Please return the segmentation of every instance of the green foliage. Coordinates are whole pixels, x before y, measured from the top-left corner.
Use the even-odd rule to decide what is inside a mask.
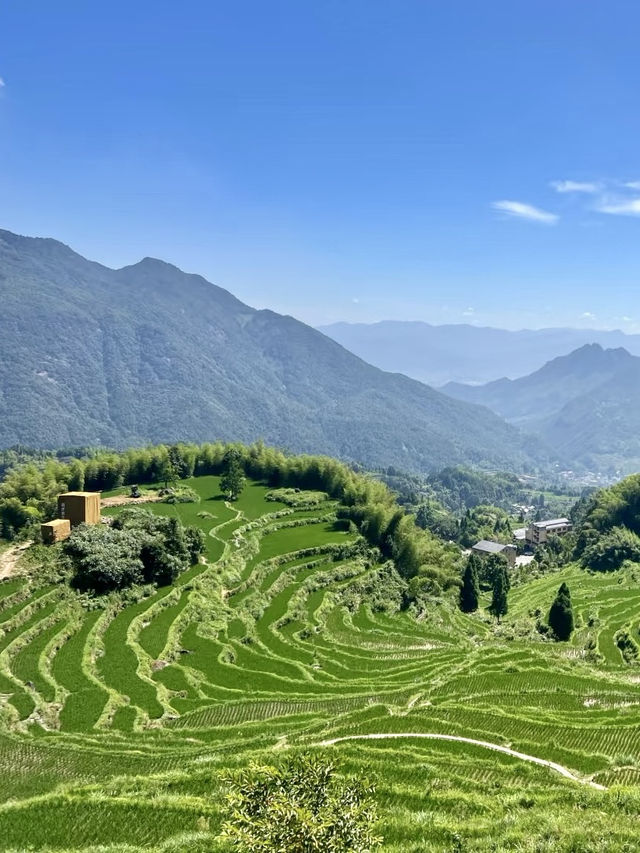
[[[162,586],[172,583],[181,571],[196,562],[204,546],[204,534],[199,530],[185,530],[175,518],[164,518],[139,508],[124,510],[110,526],[96,525],[80,525],[62,545],[63,552],[71,561],[74,573],[73,582],[78,589],[92,591],[99,594],[141,583],[152,583]]]
[[[507,512],[495,506],[480,505],[468,510],[460,520],[458,540],[463,547],[470,547],[483,538],[508,544],[512,541],[513,536],[510,518]]]
[[[236,500],[242,491],[246,482],[240,454],[236,449],[232,448],[225,453],[220,481],[220,487],[222,492],[231,500]]]
[[[450,540],[457,541],[459,536],[459,523],[455,516],[444,508],[437,500],[431,499],[419,505],[416,514],[416,524],[423,529],[429,531],[435,535],[445,540]]]
[[[265,500],[283,503],[288,506],[295,507],[313,507],[318,506],[329,499],[326,492],[316,491],[302,490],[298,488],[280,488],[269,491],[265,496]]]
[[[443,468],[440,472],[427,476],[427,483],[433,490],[439,502],[451,512],[461,514],[467,510],[482,505],[500,506],[504,509],[514,503],[524,503],[528,497],[517,475],[502,472],[496,473],[488,473],[461,466]]]
[[[164,501],[169,504],[188,503],[200,503],[200,497],[195,490],[186,486],[176,488],[168,490],[170,492]]]
[[[492,599],[489,608],[489,612],[500,622],[501,618],[507,614],[508,610],[508,602],[509,582],[506,564],[497,567],[493,580]]]
[[[41,522],[54,517],[57,509],[57,495],[67,490],[81,481],[80,471],[82,466],[78,464],[66,464],[54,459],[48,458],[39,464],[28,462],[15,467],[6,472],[0,486],[0,537],[11,539],[23,528],[34,527]]]
[[[481,559],[478,555],[472,554],[468,559],[464,571],[462,581],[462,587],[460,591],[459,604],[462,611],[468,613],[478,610],[479,596],[478,567],[481,563]]]
[[[507,591],[509,591],[510,587],[509,565],[505,555],[498,553],[486,555],[481,557],[477,554],[475,565],[480,586],[484,589],[493,589],[495,583],[495,579],[498,574],[503,573]]]
[[[63,544],[63,552],[72,562],[74,573],[74,583],[80,589],[103,593],[110,590],[118,589],[142,582],[144,569],[140,555],[141,549],[140,539],[135,531],[124,531],[98,525],[94,526],[80,525]]]
[[[274,766],[262,767],[255,764],[230,776],[226,780],[231,789],[228,799],[230,816],[223,826],[222,837],[244,853],[344,853],[367,853],[380,845],[381,841],[374,833],[377,814],[373,799],[375,790],[372,785],[354,778],[344,779],[339,776],[335,763],[305,753]]]
[[[582,554],[581,560],[583,567],[598,571],[613,571],[619,569],[626,560],[640,563],[640,537],[633,531],[625,527],[613,527],[608,532],[599,536],[586,547]]]
[[[548,621],[550,627],[556,639],[562,641],[568,640],[573,632],[574,628],[574,620],[570,592],[567,584],[563,582],[560,587],[552,604],[549,612]]]
[[[627,629],[622,629],[615,633],[614,640],[616,645],[620,651],[626,663],[632,664],[636,664],[640,655],[640,648]]]

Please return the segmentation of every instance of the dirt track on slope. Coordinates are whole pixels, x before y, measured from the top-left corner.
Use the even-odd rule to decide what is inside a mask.
[[[436,740],[455,741],[481,747],[506,754],[518,759],[546,767],[575,782],[589,786],[597,790],[606,791],[606,787],[590,779],[577,776],[565,767],[555,762],[519,752],[505,746],[462,736],[433,733],[381,733],[377,734],[353,735],[334,738],[320,742],[315,746],[331,746],[341,742],[356,740],[375,740],[409,738],[418,738]]]
[[[24,552],[33,542],[29,542],[23,543],[9,547],[6,551],[0,553],[0,579],[6,578],[12,575],[16,567],[19,560]]]

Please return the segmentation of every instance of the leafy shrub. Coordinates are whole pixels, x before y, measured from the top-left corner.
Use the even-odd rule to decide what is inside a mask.
[[[640,654],[638,646],[627,630],[622,629],[615,634],[614,639],[624,659],[628,663],[636,663]]]
[[[112,526],[96,525],[79,525],[63,544],[63,553],[70,559],[74,572],[73,582],[78,589],[103,593],[141,583],[167,585],[173,582],[180,572],[196,562],[204,546],[204,534],[197,528],[183,528],[177,519],[161,517],[142,509],[125,509],[113,522]]]
[[[184,486],[176,489],[171,489],[169,494],[165,501],[166,503],[171,504],[194,503],[200,503],[200,497],[196,491],[189,487]]]
[[[290,853],[311,853],[316,850],[325,853],[368,853],[382,842],[372,831],[377,818],[373,797],[374,787],[353,778],[340,779],[335,763],[308,755],[289,759],[278,766],[262,767],[253,765],[224,780],[232,787],[227,799],[231,817],[223,825],[222,838],[246,853],[267,853],[279,851]]]
[[[265,495],[266,500],[280,502],[292,507],[296,507],[307,506],[312,507],[317,506],[328,500],[328,496],[326,492],[316,491],[302,491],[298,488],[280,488],[272,490]]]

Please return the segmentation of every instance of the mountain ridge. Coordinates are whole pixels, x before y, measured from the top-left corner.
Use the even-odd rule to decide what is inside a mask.
[[[548,362],[532,374],[513,380],[504,378],[482,385],[447,384],[442,390],[457,399],[486,406],[512,423],[538,437],[565,459],[598,469],[608,466],[632,472],[640,463],[640,364],[640,359],[623,348],[605,349],[598,344],[587,344],[571,353]]]
[[[216,439],[250,441],[260,438],[295,451],[324,453],[371,466],[399,465],[407,469],[432,470],[454,461],[522,469],[547,458],[546,451],[488,410],[457,401],[410,378],[378,370],[316,330],[291,317],[247,306],[228,291],[194,273],[186,273],[159,259],[148,258],[116,270],[88,260],[51,238],[27,238],[0,230],[0,291],[4,309],[0,318],[0,446],[23,444],[41,447],[100,444],[119,447],[151,441],[204,440]]]
[[[523,329],[515,331],[468,324],[432,324],[417,320],[403,321],[387,320],[372,324],[338,323],[320,326],[320,330],[349,349],[382,369],[398,371],[439,388],[451,381],[469,384],[484,384],[502,377],[507,366],[507,378],[513,379],[530,374],[552,359],[569,353],[587,343],[598,343],[605,347],[623,347],[640,357],[640,335],[628,335],[619,330],[573,329],[569,327],[549,327],[537,330]]]

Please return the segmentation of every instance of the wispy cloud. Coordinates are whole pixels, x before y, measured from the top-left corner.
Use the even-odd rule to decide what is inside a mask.
[[[500,200],[492,203],[493,208],[512,217],[549,225],[554,224],[558,221],[559,217],[555,214],[541,209],[529,204],[521,202],[509,200]]]
[[[591,320],[595,320],[597,316],[593,313],[588,311],[584,311],[580,316],[580,319]]]
[[[0,77],[0,89],[4,87],[5,87],[5,83],[4,79]]]
[[[559,193],[597,193],[600,189],[600,185],[592,182],[579,182],[568,180],[561,181],[553,181],[549,184]]]
[[[640,190],[640,181],[631,181],[629,182],[625,182],[624,185],[626,187],[635,190]]]
[[[628,199],[620,198],[603,198],[598,204],[595,209],[599,212],[614,215],[640,216],[640,198],[632,198]]]

